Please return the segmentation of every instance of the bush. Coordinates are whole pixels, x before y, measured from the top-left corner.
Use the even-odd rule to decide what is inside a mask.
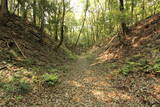
[[[49,74],[47,73],[43,75],[43,77],[44,83],[50,86],[56,85],[54,84],[57,83],[58,81],[58,76],[55,74]]]
[[[155,61],[155,65],[154,63],[153,67],[155,71],[156,72],[160,72],[160,59],[158,59]]]

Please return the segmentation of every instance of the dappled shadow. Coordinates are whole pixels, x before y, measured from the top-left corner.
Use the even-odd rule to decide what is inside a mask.
[[[87,58],[83,56],[78,59],[76,63],[70,63],[71,71],[66,74],[65,75],[59,82],[55,87],[51,87],[47,88],[43,87],[35,88],[32,93],[29,94],[23,99],[19,102],[13,104],[27,106],[35,105],[38,106],[94,106],[125,106],[123,105],[132,106],[145,106],[150,105],[153,103],[158,103],[157,99],[159,95],[153,96],[149,96],[152,94],[146,94],[145,86],[148,88],[153,89],[152,93],[159,93],[159,85],[157,85],[158,79],[154,84],[150,84],[146,83],[142,84],[144,82],[138,82],[141,81],[147,81],[146,79],[141,76],[136,80],[132,77],[123,77],[114,75],[110,72],[107,70],[101,68],[101,66],[92,64],[95,62],[90,62]],[[153,83],[154,79],[149,78],[153,81],[150,83]],[[112,71],[114,70],[113,68]],[[144,99],[147,98],[149,99]]]
[[[126,58],[140,52],[141,51],[145,49],[143,48],[148,46],[147,45],[151,44],[156,47],[158,42],[159,42],[160,28],[160,14],[156,14],[156,15],[151,16],[146,19],[141,21],[130,27],[130,33],[127,35],[126,36],[124,44],[121,43],[118,39],[118,38],[112,41],[111,45],[107,46],[106,45],[104,49],[102,46],[103,49],[101,53],[97,58],[97,63],[96,61],[95,65],[101,63],[105,62],[106,61],[112,61],[120,59],[123,60],[123,58]]]
[[[159,85],[159,78],[157,78],[153,75],[154,76],[150,76],[153,74],[148,74],[148,75],[141,73],[136,73],[131,75],[130,75],[126,77],[121,76],[113,81],[113,85],[114,84],[116,89],[121,90],[125,90],[125,92],[129,93],[136,98],[135,101],[137,102],[146,104],[151,106],[152,104],[156,104],[156,106],[159,106],[160,104],[160,96],[159,91],[155,91],[158,90],[160,90]],[[140,79],[137,79],[138,78]],[[119,85],[120,84],[122,85]]]
[[[69,101],[71,105],[78,104],[76,105],[91,106],[98,106],[99,104],[105,106],[109,105],[113,105],[128,104],[124,102],[132,102],[134,99],[134,97],[129,94],[130,93],[120,91],[113,88],[112,84],[111,84],[107,75],[99,74],[99,71],[95,71],[87,69],[88,70],[83,71],[83,75],[80,76],[82,77],[78,77],[78,74],[76,79],[67,81],[66,80],[65,85],[69,87],[70,88],[65,90],[65,91],[67,94],[68,99],[70,99]],[[68,101],[66,104],[67,107],[68,103]],[[76,73],[78,73],[77,71]],[[89,72],[91,73],[88,73]]]
[[[32,93],[28,95],[23,99],[22,98],[21,102],[16,103],[16,105],[22,105],[29,106],[33,104],[35,105],[39,105],[44,106],[42,105],[53,106],[106,106],[123,105],[128,103],[134,101],[134,96],[132,96],[128,93],[124,91],[120,91],[117,89],[113,88],[113,85],[111,84],[112,76],[105,74],[104,73],[104,72],[94,68],[85,57],[80,57],[76,63],[71,64],[72,69],[73,70],[68,73],[67,73],[65,78],[61,78],[60,83],[61,84],[58,84],[54,87],[47,88],[43,87],[40,88],[42,89],[34,89]]]
[[[57,85],[53,87],[46,88],[39,84],[39,87],[34,87],[33,91],[25,96],[26,97],[18,102],[13,101],[15,100],[7,101],[13,103],[5,103],[9,106],[13,105],[30,106],[70,106],[68,107],[75,106],[120,106],[150,106],[155,103],[158,105],[160,97],[159,90],[160,87],[159,82],[160,80],[149,74],[150,77],[146,78],[145,75],[141,75],[144,73],[136,73],[132,75],[126,76],[119,75],[119,76],[113,74],[117,69],[112,64],[110,70],[108,65],[106,68],[101,68],[105,66],[100,66],[100,64],[110,61],[110,63],[118,62],[120,58],[129,55],[137,53],[135,52],[140,52],[141,47],[141,43],[154,37],[153,41],[159,37],[150,35],[150,32],[139,37],[133,36],[127,39],[130,41],[132,41],[130,47],[127,47],[118,43],[108,48],[99,55],[97,59],[93,59],[94,62],[90,62],[85,56],[81,56],[75,63],[71,63],[70,66],[71,71],[67,73],[62,75],[63,77],[59,80]],[[12,66],[7,68],[12,70],[16,72],[20,68],[20,64],[16,66]],[[9,78],[11,74],[2,72],[1,75],[5,75],[3,76]],[[142,26],[137,26],[138,30],[144,27]],[[29,69],[29,66],[22,69]],[[151,19],[149,22],[150,23],[154,22]],[[90,54],[97,49],[95,48]],[[154,30],[157,32],[160,30]],[[139,33],[137,30],[135,33]],[[27,74],[27,76],[29,75],[31,74]],[[153,29],[152,33],[154,32]],[[25,76],[25,71],[24,74]]]

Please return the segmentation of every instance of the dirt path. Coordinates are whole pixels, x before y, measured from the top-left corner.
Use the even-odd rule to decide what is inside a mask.
[[[93,65],[98,61],[94,60],[97,58],[92,54],[87,55],[83,55],[78,58],[76,62],[69,63],[70,71],[66,72],[60,79],[60,82],[53,87],[46,88],[40,85],[41,86],[34,90],[31,94],[27,95],[22,101],[15,102],[15,100],[14,100],[7,105],[11,106],[13,104],[19,105],[22,107],[77,107],[151,107],[146,103],[149,101],[155,102],[156,100],[151,101],[153,100],[152,99],[151,95],[146,94],[146,90],[143,89],[153,89],[148,87],[148,82],[144,82],[146,78],[136,79],[132,78],[134,77],[129,78],[113,75],[113,69],[109,70],[107,65],[97,66]],[[151,79],[152,83],[156,83],[153,79]],[[103,70],[102,67],[108,68]],[[155,91],[151,92],[152,93],[156,92],[156,91]],[[158,107],[160,106],[156,106],[154,107]],[[121,80],[126,79],[123,81]],[[158,79],[157,84],[154,85],[158,84]],[[134,81],[135,83],[132,82]]]
[[[54,91],[55,94],[51,96],[53,97],[49,99],[52,99],[51,103],[46,104],[51,107],[55,106],[62,107],[62,106],[69,107],[76,107],[74,106],[81,107],[95,107],[118,106],[119,104],[120,99],[125,100],[120,102],[122,103],[126,101],[131,99],[130,96],[125,93],[121,92],[118,91],[113,88],[112,88],[111,84],[110,75],[101,71],[91,66],[92,64],[90,60],[88,60],[86,56],[80,56],[76,63],[71,64],[71,71],[68,73],[66,75],[64,79],[62,79],[61,83]]]

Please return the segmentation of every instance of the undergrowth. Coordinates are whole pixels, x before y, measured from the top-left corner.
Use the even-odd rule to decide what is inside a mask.
[[[2,89],[8,93],[12,93],[15,94],[13,93],[20,94],[29,94],[27,93],[31,92],[32,88],[32,86],[30,82],[26,80],[21,77],[17,77],[19,76],[15,77],[17,76],[14,77],[11,79],[12,80],[6,83],[3,83],[3,86],[1,83],[1,87],[4,88]]]
[[[152,67],[146,59],[141,59],[137,61],[128,61],[127,63],[122,66],[123,67],[119,69],[119,73],[124,74],[122,75],[127,75],[134,72],[145,72],[151,69]]]
[[[129,73],[139,72],[148,73],[146,72],[155,74],[160,73],[160,58],[156,58],[151,60],[147,60],[142,58],[143,59],[141,59],[134,61],[129,61],[125,64],[122,66],[123,67],[119,69],[119,73],[126,75],[131,74]]]
[[[77,55],[68,49],[64,46],[63,45],[62,50],[66,57],[70,60],[75,60],[79,57]]]
[[[155,71],[155,72],[160,73],[160,58],[156,59],[154,64],[153,67]]]
[[[58,77],[59,78],[56,74],[49,74],[47,73],[43,75],[43,78],[42,78],[45,85],[51,86],[55,85],[58,81]]]

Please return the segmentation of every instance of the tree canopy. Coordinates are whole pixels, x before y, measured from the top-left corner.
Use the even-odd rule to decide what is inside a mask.
[[[76,16],[75,9],[70,3],[74,1],[67,0],[63,1],[64,0],[54,0],[56,1],[48,0],[1,0],[1,9],[0,16],[2,17],[8,14],[16,14],[22,16],[23,20],[28,20],[32,22],[37,26],[41,27],[42,37],[43,39],[43,32],[49,33],[56,41],[60,41],[59,45],[63,44],[63,38],[68,45],[73,46],[79,44],[85,45],[86,46],[90,46],[99,40],[108,37],[115,35],[115,33],[121,31],[128,32],[128,27],[136,22],[141,20],[150,15],[158,13],[160,10],[160,1],[158,0],[121,0],[90,0],[75,2],[83,5],[78,9],[83,9],[84,15],[81,11],[81,16]]]

